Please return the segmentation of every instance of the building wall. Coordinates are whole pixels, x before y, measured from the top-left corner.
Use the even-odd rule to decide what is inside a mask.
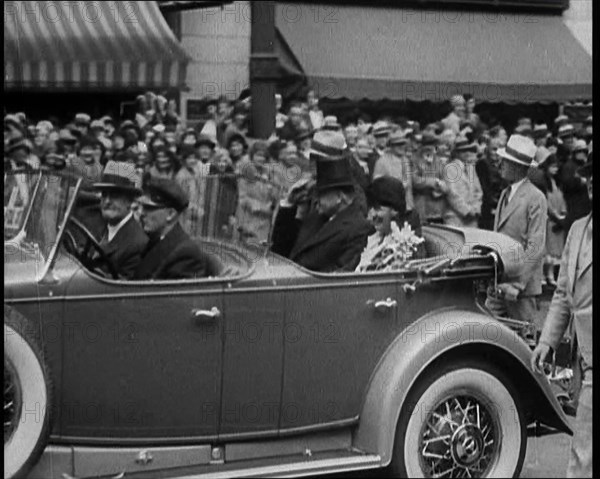
[[[242,90],[249,86],[249,67],[251,27],[250,18],[250,1],[239,1],[220,7],[215,7],[181,12],[181,41],[184,48],[193,59],[188,66],[186,82],[191,91],[182,93],[181,98],[182,112],[184,119],[188,117],[188,101],[198,100],[207,97],[216,98],[222,94],[233,100],[239,96]]]

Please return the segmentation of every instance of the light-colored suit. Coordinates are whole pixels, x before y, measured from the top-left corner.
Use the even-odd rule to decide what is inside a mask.
[[[509,188],[505,189],[500,196],[494,222],[494,231],[505,234],[521,244],[524,250],[523,267],[518,278],[511,279],[511,283],[521,291],[520,295],[529,296],[541,294],[542,266],[545,251],[547,222],[547,201],[543,193],[527,178],[518,188],[506,206],[502,206],[504,202],[504,198],[509,192]]]
[[[447,204],[443,216],[445,224],[453,226],[478,228],[478,217],[481,213],[482,200],[483,196],[479,179],[475,170],[475,164],[468,165],[464,163],[459,159],[455,159],[447,164],[444,168],[443,180],[445,181],[448,188],[446,199]]]
[[[592,257],[593,253],[592,220],[591,214],[574,222],[570,230],[563,253],[557,284],[541,335],[540,340],[556,350],[572,319],[582,361],[582,383],[579,398],[574,436],[572,440],[571,455],[567,471],[567,477],[592,477],[593,437],[592,393],[593,327],[592,294],[593,278]]]
[[[547,222],[547,201],[544,194],[527,179],[519,186],[508,203],[504,203],[506,197],[509,193],[510,187],[505,189],[500,196],[494,222],[494,231],[505,234],[521,244],[523,250],[523,258],[516,258],[523,266],[515,277],[505,278],[504,282],[510,284],[520,291],[516,301],[510,301],[496,296],[494,291],[488,291],[486,305],[493,314],[499,316],[505,316],[534,324],[539,322],[538,313],[537,298],[541,293],[541,287],[543,260],[545,249]]]

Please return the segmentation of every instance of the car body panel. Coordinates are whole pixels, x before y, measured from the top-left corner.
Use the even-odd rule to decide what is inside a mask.
[[[433,362],[456,350],[476,345],[508,355],[524,378],[528,393],[539,394],[547,406],[541,415],[531,410],[532,416],[569,431],[569,426],[544,377],[528,371],[529,348],[515,333],[493,318],[477,312],[473,283],[514,275],[523,259],[519,244],[502,235],[479,230],[423,226],[429,258],[412,262],[401,271],[327,274],[312,272],[261,248],[197,239],[204,252],[217,256],[223,266],[222,274],[214,278],[168,281],[114,281],[90,272],[61,247],[48,274],[40,276],[40,259],[9,243],[10,255],[5,261],[5,303],[31,319],[47,334],[56,329],[56,340],[44,340],[49,366],[55,380],[57,414],[49,444],[71,447],[79,468],[101,462],[110,463],[112,449],[116,466],[135,461],[130,455],[146,448],[169,448],[169,458],[199,446],[197,464],[207,469],[221,450],[225,468],[235,472],[235,465],[227,465],[227,449],[231,458],[265,464],[276,449],[297,456],[310,437],[343,468],[357,456],[370,455],[364,467],[390,462],[397,420],[410,389]],[[281,461],[299,461],[288,456]]]
[[[530,372],[528,362],[531,351],[518,334],[495,320],[482,314],[453,308],[446,308],[428,314],[414,323],[397,337],[383,356],[371,379],[362,409],[360,423],[355,436],[355,446],[361,449],[379,454],[385,466],[391,461],[396,425],[404,402],[411,388],[429,364],[450,350],[472,344],[482,344],[507,351],[521,364],[522,371],[526,371],[531,382],[525,386],[528,394],[533,392],[536,388],[542,392],[555,413],[556,425],[566,432],[572,432],[572,427],[561,409],[544,376]]]

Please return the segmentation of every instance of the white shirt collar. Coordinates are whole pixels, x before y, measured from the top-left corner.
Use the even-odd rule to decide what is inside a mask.
[[[510,201],[516,192],[519,187],[524,183],[527,178],[528,177],[526,177],[521,180],[517,182],[510,185],[510,190],[509,194],[508,201]]]
[[[107,224],[107,232],[108,230],[107,236],[108,242],[112,241],[112,240],[118,232],[133,215],[133,213],[129,211],[129,214],[124,218],[116,225],[112,226],[114,225]]]

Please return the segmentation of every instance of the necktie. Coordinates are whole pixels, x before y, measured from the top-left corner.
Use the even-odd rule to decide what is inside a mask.
[[[501,203],[499,212],[502,213],[502,212],[507,205],[509,200],[510,191],[510,187],[507,187],[504,191],[502,197],[502,201]]]

